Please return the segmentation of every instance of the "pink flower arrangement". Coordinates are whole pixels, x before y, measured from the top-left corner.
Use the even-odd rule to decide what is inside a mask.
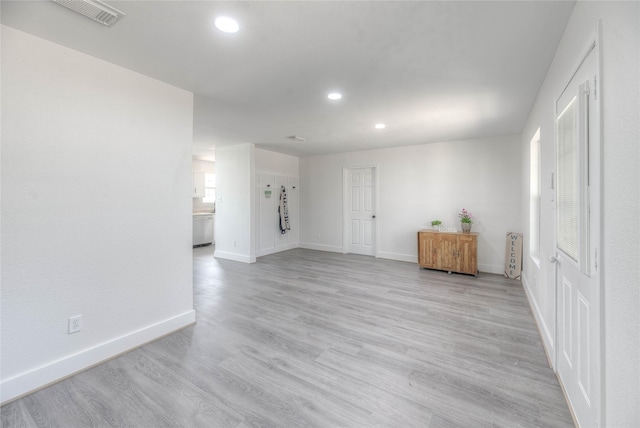
[[[458,215],[461,223],[469,223],[469,224],[473,223],[473,215],[465,209],[463,208],[461,213]]]

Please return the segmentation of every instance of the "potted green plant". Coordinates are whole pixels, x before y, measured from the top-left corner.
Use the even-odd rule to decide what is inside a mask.
[[[433,229],[438,230],[439,230],[439,228],[442,223],[440,220],[434,220],[430,222]]]
[[[469,233],[471,230],[471,226],[473,223],[473,216],[470,212],[463,208],[461,213],[458,215],[460,219],[462,230],[465,233]]]

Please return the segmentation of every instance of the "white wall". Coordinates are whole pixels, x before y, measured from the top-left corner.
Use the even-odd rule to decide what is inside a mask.
[[[432,219],[440,219],[446,225],[460,228],[457,214],[465,207],[477,217],[472,230],[480,233],[478,258],[480,271],[499,273],[504,272],[505,237],[508,232],[521,232],[520,191],[521,183],[519,135],[462,141],[435,143],[413,146],[301,158],[300,163],[300,208],[301,224],[300,245],[304,247],[343,252],[342,217],[343,167],[358,166],[375,166],[378,170],[377,256],[392,259],[417,262],[417,230],[429,227]]]
[[[299,174],[299,158],[294,156],[287,155],[256,148],[255,151],[255,167],[257,172],[287,177],[297,177]]]
[[[298,209],[299,193],[299,182],[298,178],[299,158],[292,156],[268,151],[256,148],[255,152],[256,176],[255,206],[256,242],[256,256],[261,256],[275,253],[298,247],[299,239],[299,213]],[[288,212],[290,229],[283,235],[280,230],[278,212],[280,189],[283,184],[286,188],[288,205]],[[264,193],[271,191],[269,195]]]
[[[191,227],[191,188],[192,94],[122,68],[7,27],[2,27],[2,120],[1,337],[1,398],[3,402],[194,322],[192,287]],[[68,317],[80,314],[83,319],[83,331],[67,335]]]
[[[192,170],[194,171],[198,171],[215,174],[215,162],[201,160],[197,159],[193,159],[192,162]]]
[[[244,144],[240,145],[221,147],[216,150],[216,208],[215,231],[216,243],[214,257],[250,263],[255,262],[255,210],[254,206],[255,172],[255,148],[253,144]]]
[[[640,178],[638,167],[640,163],[640,71],[639,54],[640,2],[586,2],[578,1],[522,135],[523,183],[523,224],[529,225],[528,182],[529,143],[537,127],[541,127],[543,174],[543,181],[553,170],[554,100],[570,77],[590,37],[595,31],[597,20],[602,19],[603,42],[600,48],[603,62],[602,81],[603,207],[603,244],[601,264],[602,268],[604,356],[604,425],[608,427],[640,427],[640,296],[638,284],[640,276]],[[523,281],[530,296],[538,322],[545,327],[545,345],[553,352],[554,318],[555,314],[553,272],[546,259],[553,251],[553,210],[550,202],[554,191],[543,186],[541,258],[541,272],[531,263],[527,249],[525,256],[526,265]]]

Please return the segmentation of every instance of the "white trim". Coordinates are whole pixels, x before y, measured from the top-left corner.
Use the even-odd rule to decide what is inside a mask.
[[[285,251],[297,248],[299,247],[299,243],[294,243],[290,244],[286,244],[288,245],[262,250],[258,250],[256,254],[257,257],[260,257]]]
[[[550,367],[555,370],[555,364],[552,356],[555,355],[554,338],[546,323],[532,291],[526,275],[522,275],[522,281],[524,290],[535,320],[540,335],[548,358]]]
[[[530,259],[531,263],[533,263],[537,269],[538,272],[540,272],[541,266],[541,260],[539,252],[537,255],[530,255]]]
[[[406,254],[393,253],[385,252],[378,252],[377,258],[399,261],[414,263],[418,263],[418,259],[416,255]]]
[[[591,216],[597,216],[597,245],[589,244],[588,252],[595,248],[601,252],[598,256],[599,261],[603,261],[602,248],[604,199],[602,193],[602,181],[604,177],[604,164],[602,160],[602,147],[604,147],[602,89],[603,72],[602,47],[602,18],[596,21],[595,30],[588,38],[588,42],[570,76],[560,95],[554,99],[554,123],[557,118],[558,102],[573,80],[588,55],[593,51],[596,59],[596,82],[593,89],[597,92],[594,103],[597,107],[597,138],[588,140],[591,147],[596,143],[598,155],[597,159],[591,158],[589,162],[593,161],[598,164],[598,170],[599,180],[597,184],[599,204],[591,204]],[[597,279],[597,307],[599,320],[597,341],[599,350],[598,361],[593,364],[599,368],[599,385],[593,385],[595,393],[596,417],[595,426],[602,426],[605,419],[606,404],[604,390],[606,383],[604,337],[605,330],[604,321],[604,302],[602,288],[604,282],[602,265],[593,274]],[[574,421],[578,425],[573,405],[565,391],[558,368],[559,346],[553,352],[553,367],[563,391]],[[557,343],[559,335],[558,310],[559,295],[558,278],[558,269],[554,266],[555,307],[554,306],[555,324],[554,337]],[[553,241],[555,257],[562,252],[558,250],[557,235],[557,211],[554,220]],[[554,156],[556,160],[556,173],[557,171],[557,127],[554,127]],[[573,262],[569,256],[565,261]],[[582,265],[578,268],[582,273]],[[592,232],[591,238],[595,237]]]
[[[378,258],[399,261],[413,263],[418,263],[417,255],[385,252],[378,252],[376,257]],[[500,265],[482,264],[478,264],[478,270],[479,272],[495,274],[502,275],[504,274],[504,266]]]
[[[346,254],[350,251],[350,246],[348,236],[349,227],[348,223],[349,219],[348,210],[349,203],[348,198],[348,167],[343,166],[343,179],[342,188],[343,192],[342,205],[343,203],[342,210],[343,219],[342,234],[342,247],[341,252]]]
[[[255,255],[251,256],[244,255],[240,254],[220,251],[214,251],[214,258],[218,258],[246,263],[255,263],[256,259]]]
[[[330,252],[339,253],[344,253],[343,248],[338,246],[333,246],[320,244],[310,243],[299,243],[299,248]]]
[[[600,323],[599,328],[599,343],[600,353],[598,362],[600,373],[600,389],[598,405],[599,405],[598,426],[604,426],[606,420],[606,401],[605,394],[606,376],[605,363],[606,359],[605,354],[605,302],[603,289],[603,285],[605,284],[603,267],[604,263],[604,193],[604,158],[603,149],[605,140],[604,137],[604,129],[603,104],[602,100],[603,90],[602,82],[604,77],[603,74],[604,64],[602,56],[603,36],[603,20],[601,18],[596,21],[596,27],[595,36],[596,46],[595,50],[597,65],[597,81],[593,88],[597,91],[596,100],[598,107],[598,119],[599,127],[598,131],[599,175],[600,180],[598,184],[599,191],[598,222],[598,244],[595,249],[600,253],[594,256],[594,261],[599,267],[595,270],[598,276],[599,304]]]
[[[373,170],[375,187],[374,190],[374,213],[375,219],[374,226],[375,230],[374,235],[374,257],[379,257],[379,215],[379,169],[377,164],[367,164],[363,165],[355,165],[343,166],[343,222],[342,232],[343,238],[342,248],[341,253],[350,253],[349,234],[346,232],[350,230],[350,226],[349,222],[350,218],[348,209],[349,205],[348,184],[348,171],[353,169],[366,168],[372,168]]]
[[[194,309],[184,313],[148,326],[71,355],[64,357],[28,371],[3,380],[0,384],[0,403],[5,404],[10,401],[17,399],[90,368],[179,330],[194,324],[196,320],[196,313]]]
[[[561,99],[573,80],[576,74],[588,56],[594,49],[598,49],[598,30],[595,35],[594,33],[589,39],[590,40],[586,48],[584,48],[579,58],[580,58],[576,66],[572,70],[570,78],[565,82],[567,82],[565,86],[555,100],[555,112],[554,112],[556,119],[558,116],[558,101]]]
[[[480,272],[489,273],[493,274],[504,275],[505,271],[505,269],[504,265],[479,264],[478,265],[478,271]]]

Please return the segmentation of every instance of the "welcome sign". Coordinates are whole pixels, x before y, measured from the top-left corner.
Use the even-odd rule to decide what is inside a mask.
[[[505,276],[512,279],[521,279],[522,265],[522,246],[523,238],[522,234],[518,233],[509,232],[506,236],[505,272]]]

